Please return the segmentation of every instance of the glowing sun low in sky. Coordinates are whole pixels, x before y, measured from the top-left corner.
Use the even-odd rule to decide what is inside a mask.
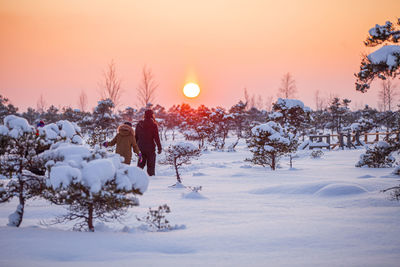
[[[184,86],[183,91],[183,92],[185,96],[190,98],[194,98],[198,96],[200,92],[200,88],[197,84],[193,83],[188,83]]]

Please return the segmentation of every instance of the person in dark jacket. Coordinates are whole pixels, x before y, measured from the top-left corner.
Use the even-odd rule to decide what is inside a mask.
[[[147,164],[147,172],[149,176],[155,175],[155,167],[156,159],[155,148],[157,145],[158,155],[162,152],[161,142],[160,141],[157,124],[155,123],[154,114],[152,110],[146,110],[144,116],[144,120],[139,121],[136,127],[136,140],[139,148],[142,154],[142,159],[139,161],[137,166],[143,169]]]

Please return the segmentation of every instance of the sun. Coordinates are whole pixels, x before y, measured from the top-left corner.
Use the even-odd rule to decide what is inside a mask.
[[[193,83],[188,83],[184,86],[183,91],[184,95],[189,98],[194,98],[198,96],[200,92],[200,88],[197,84]]]

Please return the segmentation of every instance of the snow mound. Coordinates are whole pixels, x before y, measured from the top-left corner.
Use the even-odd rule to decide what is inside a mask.
[[[366,189],[358,185],[342,183],[334,183],[336,184],[331,184],[324,187],[316,192],[315,195],[325,197],[345,196],[366,193],[367,191]]]
[[[359,185],[343,183],[321,182],[320,183],[298,184],[292,184],[273,186],[266,188],[253,190],[248,193],[261,195],[266,194],[289,194],[310,195],[314,195],[323,197],[340,196],[353,195],[367,192],[367,190]]]
[[[292,184],[273,186],[266,188],[262,189],[258,189],[250,191],[251,194],[261,194],[259,195],[266,194],[305,194],[312,195],[328,185],[330,184],[327,182],[325,183],[321,183],[301,184]]]
[[[375,176],[369,175],[362,175],[364,176],[360,176],[356,178],[366,178],[364,179],[371,178],[375,178]]]
[[[249,174],[238,172],[240,173],[235,173],[230,176],[232,177],[243,177],[248,175]]]
[[[169,188],[173,188],[180,189],[186,188],[186,186],[185,186],[181,183],[177,182],[176,184],[169,186]]]
[[[197,172],[192,174],[194,175],[192,176],[204,176],[207,175],[201,172]]]
[[[194,191],[190,192],[186,194],[182,194],[182,198],[187,199],[208,199],[202,195],[202,194],[198,192],[192,192]]]
[[[239,168],[248,169],[252,168],[252,166],[247,164],[243,164],[245,165],[239,166],[241,167]]]

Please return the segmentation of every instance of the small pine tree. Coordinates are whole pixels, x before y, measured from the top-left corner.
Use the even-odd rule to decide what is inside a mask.
[[[379,168],[392,167],[392,166],[395,161],[394,157],[392,156],[391,155],[394,150],[394,148],[384,141],[381,141],[367,148],[366,153],[360,155],[360,159],[355,166],[357,167],[361,167],[366,166],[374,168]]]
[[[264,166],[262,167],[270,166],[272,170],[276,169],[277,162],[281,156],[288,154],[295,150],[295,147],[297,147],[294,142],[290,142],[296,139],[289,137],[293,134],[287,132],[280,124],[272,121],[253,127],[251,131],[251,136],[246,140],[249,148],[253,155],[253,157],[245,160],[254,164]]]
[[[114,132],[118,125],[118,121],[116,115],[113,114],[113,110],[115,106],[111,99],[106,99],[104,100],[98,101],[98,106],[94,110],[92,117],[87,121],[85,123],[85,131],[87,131],[90,137],[89,143],[92,148],[103,143],[109,136],[113,132]]]
[[[26,200],[35,197],[40,196],[44,186],[45,163],[39,154],[48,149],[50,145],[56,142],[63,141],[75,143],[82,143],[82,139],[79,134],[80,128],[75,124],[68,121],[60,121],[46,125],[35,130],[28,122],[27,120],[13,115],[10,115],[4,118],[4,125],[0,125],[0,173],[9,179],[0,196],[0,203],[8,201],[14,197],[18,197],[19,203],[16,212],[9,217],[9,225],[18,227],[22,222]]]
[[[206,107],[204,105],[200,105],[196,110],[192,110],[192,116],[185,116],[185,124],[184,126],[185,130],[183,133],[187,141],[188,140],[199,141],[199,148],[204,148],[204,142],[207,138],[210,133],[210,126],[211,128],[210,117],[211,111]]]
[[[185,164],[191,164],[190,160],[193,158],[197,158],[201,155],[201,151],[194,146],[193,144],[185,142],[181,142],[174,145],[170,145],[165,151],[167,156],[159,163],[166,165],[171,165],[174,167],[178,184],[182,184],[182,180],[179,173],[179,169]]]
[[[391,200],[395,200],[400,201],[400,185],[394,187],[388,188],[382,191],[385,192],[390,191],[391,193]],[[393,172],[394,175],[400,176],[400,165],[396,166]]]
[[[246,127],[248,124],[248,120],[246,111],[247,105],[247,103],[242,103],[244,102],[240,101],[229,109],[229,116],[231,119],[231,129],[233,129],[236,134],[237,138],[236,142],[231,145],[230,145],[229,149],[230,151],[234,151],[236,146],[241,138],[243,137],[243,132]]]
[[[166,204],[163,205],[158,207],[157,209],[153,209],[149,208],[149,210],[146,216],[142,218],[136,217],[138,221],[146,223],[149,227],[150,229],[154,229],[156,231],[166,231],[175,228],[171,226],[166,218],[165,214],[169,213],[171,212],[170,207]]]
[[[220,107],[216,107],[218,108],[213,108],[211,113],[209,117],[210,117],[210,121],[208,129],[208,134],[207,138],[209,143],[214,146],[215,150],[221,150],[225,147],[225,142],[229,132],[231,120],[231,116],[227,115],[225,110]]]
[[[273,113],[269,115],[269,119],[278,123],[283,126],[288,133],[288,137],[290,142],[290,151],[295,152],[299,144],[299,138],[301,133],[305,134],[305,129],[309,128],[309,124],[311,119],[310,112],[311,114],[311,109],[305,106],[303,102],[299,100],[291,99],[285,99],[279,98],[276,103],[273,104]],[[292,154],[289,154],[290,164],[290,168],[292,168],[292,161],[293,157]]]
[[[117,220],[126,213],[128,208],[139,205],[136,195],[141,195],[146,191],[148,184],[148,179],[146,174],[140,169],[134,166],[129,166],[121,163],[121,157],[115,154],[111,154],[98,146],[93,149],[89,149],[83,146],[64,143],[57,143],[44,153],[42,157],[47,161],[46,165],[49,171],[49,175],[42,196],[53,204],[58,205],[66,206],[68,210],[67,214],[58,217],[55,221],[57,223],[63,223],[69,221],[78,221],[74,226],[74,230],[81,230],[86,229],[93,232],[95,220],[106,222],[113,220]]]
[[[0,93],[0,120],[2,120],[5,116],[10,115],[16,114],[18,110],[18,108],[17,108],[10,103],[8,98],[3,97]]]
[[[4,125],[0,125],[0,142],[1,146],[0,163],[0,174],[7,178],[7,184],[0,191],[0,203],[6,202],[17,196],[19,200],[19,204],[15,212],[9,216],[9,225],[19,227],[22,222],[26,200],[40,195],[44,177],[31,172],[32,169],[35,169],[43,164],[37,156],[38,152],[42,150],[43,146],[47,145],[43,135],[36,135],[35,129],[28,123],[26,119],[18,117],[14,115],[9,115],[4,118]]]

